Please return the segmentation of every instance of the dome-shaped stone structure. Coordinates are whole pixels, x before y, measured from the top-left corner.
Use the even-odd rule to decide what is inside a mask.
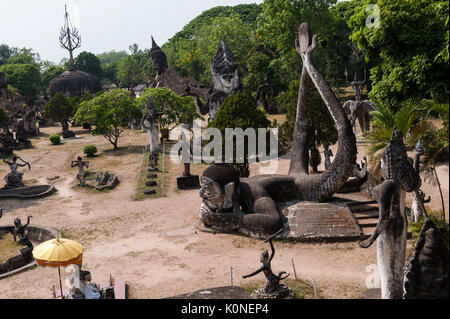
[[[101,85],[98,79],[94,76],[88,73],[78,70],[75,68],[68,68],[70,69],[61,74],[56,77],[50,81],[49,90],[49,94],[52,96],[59,92],[69,97],[80,96],[84,95],[86,93],[95,93],[101,90]]]

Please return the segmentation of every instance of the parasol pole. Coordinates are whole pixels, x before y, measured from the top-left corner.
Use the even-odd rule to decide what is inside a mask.
[[[59,278],[60,285],[61,299],[65,299],[64,298],[62,287],[62,284],[60,270],[60,266],[58,266],[58,270]]]

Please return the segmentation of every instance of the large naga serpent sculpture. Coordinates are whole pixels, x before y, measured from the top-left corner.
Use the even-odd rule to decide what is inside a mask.
[[[239,231],[244,233],[262,236],[271,234],[283,227],[283,220],[276,204],[292,200],[320,202],[328,201],[345,183],[352,174],[356,161],[356,139],[349,121],[337,98],[329,85],[313,64],[312,57],[314,51],[318,45],[318,39],[316,34],[311,40],[308,23],[304,23],[300,26],[299,38],[296,42],[296,49],[303,61],[303,68],[299,91],[296,122],[294,130],[292,155],[289,175],[261,175],[239,180],[239,177],[230,165],[222,164],[211,166],[204,171],[201,181],[202,187],[200,194],[203,200],[200,210],[200,217],[205,226],[213,227],[223,231]],[[306,115],[308,90],[311,82],[315,85],[324,101],[336,124],[338,132],[338,148],[334,161],[328,169],[321,174],[313,175],[308,175],[309,150],[307,140],[307,120]]]

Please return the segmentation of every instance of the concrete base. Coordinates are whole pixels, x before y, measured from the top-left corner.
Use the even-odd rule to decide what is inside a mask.
[[[63,132],[62,135],[64,139],[70,138],[74,138],[76,136],[74,132],[72,131],[65,131],[67,132]]]

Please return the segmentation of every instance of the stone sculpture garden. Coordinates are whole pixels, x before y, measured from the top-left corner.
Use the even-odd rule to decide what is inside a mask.
[[[0,65],[0,172],[5,180],[0,192],[0,298],[136,299],[155,298],[182,299],[292,299],[312,298],[437,299],[448,298],[448,141],[448,117],[448,95],[437,102],[424,93],[421,98],[394,103],[394,95],[386,100],[375,62],[362,59],[356,42],[360,36],[356,25],[348,29],[355,35],[349,47],[347,37],[339,49],[330,47],[328,31],[302,16],[294,26],[295,36],[285,32],[277,39],[279,47],[267,44],[267,38],[284,25],[269,19],[272,1],[265,0],[259,28],[246,57],[235,40],[246,28],[229,33],[207,29],[227,22],[229,31],[237,16],[221,17],[191,36],[190,55],[179,56],[186,34],[160,47],[149,33],[147,51],[134,46],[134,52],[116,65],[120,70],[128,63],[144,63],[131,71],[117,73],[116,78],[129,74],[112,89],[100,88],[107,78],[88,73],[74,52],[81,47],[81,37],[66,8],[58,42],[69,54],[68,61],[33,100],[18,92],[14,75]],[[54,249],[70,242],[76,241],[83,252],[65,260],[43,260],[36,247],[53,244]],[[269,142],[273,128],[277,129],[276,157],[264,156],[274,148]],[[223,125],[233,126],[235,136],[221,131]],[[253,143],[259,152],[252,154],[251,129],[255,131]],[[133,83],[142,70],[145,83]],[[207,63],[200,58],[203,49],[209,52]],[[342,50],[341,65],[332,66]],[[250,122],[269,123],[261,129]],[[218,38],[196,42],[213,34]],[[347,67],[355,78],[349,83]],[[239,140],[237,130],[248,135]],[[263,171],[274,164],[271,174]],[[180,51],[174,50],[173,43],[178,43]],[[53,267],[58,267],[59,283]],[[195,60],[190,68],[183,64]],[[244,154],[239,162],[238,150]],[[349,4],[336,4],[340,9]],[[207,46],[212,41],[215,51]]]

